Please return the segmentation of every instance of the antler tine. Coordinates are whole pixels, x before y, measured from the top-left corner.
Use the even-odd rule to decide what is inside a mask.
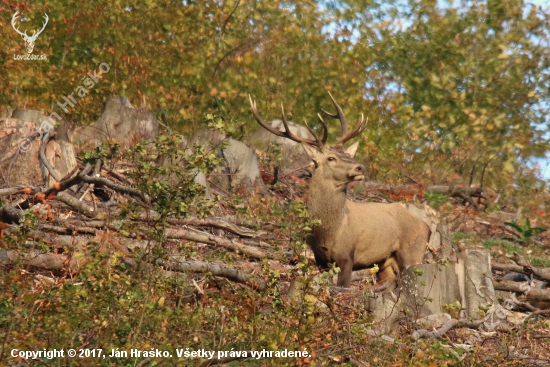
[[[277,136],[284,137],[299,143],[306,143],[315,146],[322,147],[322,142],[312,131],[308,128],[312,134],[315,138],[315,140],[308,139],[299,137],[293,134],[292,133],[289,128],[286,119],[283,106],[281,104],[282,114],[282,120],[285,130],[284,132],[277,129],[264,122],[261,118],[257,110],[255,100],[254,102],[249,94],[249,98],[253,114],[258,123],[267,130]]]
[[[366,121],[364,120],[364,116],[362,113],[361,119],[359,123],[355,129],[351,132],[348,135],[344,136],[338,140],[338,143],[342,145],[346,143],[349,140],[355,137],[361,133],[362,132],[363,132],[366,127],[368,122],[368,117]]]
[[[311,129],[307,122],[307,121],[304,120],[305,125],[308,130],[314,137],[317,143],[316,145],[320,147],[324,146],[325,142],[319,139],[318,135]]]
[[[318,115],[318,118],[321,123],[323,127],[324,132],[322,140],[323,145],[324,144],[326,144],[328,136],[328,128],[325,122],[320,114],[316,114]]]
[[[322,110],[324,113],[333,118],[338,119],[339,119],[341,124],[342,130],[342,138],[348,135],[348,131],[347,124],[344,113],[343,112],[341,108],[333,97],[329,90],[327,91],[337,111],[335,114],[330,113],[323,109]]]
[[[256,102],[252,100],[251,96],[249,94],[249,100],[251,105],[251,109],[254,116],[258,123],[267,130],[275,135],[282,137],[287,137],[284,133],[279,130],[272,127],[268,124],[263,121],[258,112],[256,106]]]
[[[314,137],[315,140],[308,139],[304,138],[301,138],[293,134],[289,128],[286,119],[283,105],[281,104],[282,117],[282,121],[285,128],[285,132],[286,137],[294,141],[298,142],[302,142],[306,143],[310,145],[318,146],[320,149],[324,144],[319,138],[313,131],[306,122],[306,126],[309,131]]]

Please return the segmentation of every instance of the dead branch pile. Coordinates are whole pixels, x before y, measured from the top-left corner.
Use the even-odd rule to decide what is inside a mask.
[[[129,222],[141,227],[153,227],[160,219],[159,215],[150,209],[150,198],[128,185],[123,173],[82,164],[50,187],[43,189],[36,187],[15,187],[0,189],[0,195],[3,204],[0,208],[0,242],[7,240],[25,220],[25,208],[35,212],[45,221],[39,221],[37,230],[26,233],[28,251],[0,249],[0,264],[6,266],[18,262],[33,268],[52,271],[75,271],[86,262],[81,253],[90,241],[107,242],[124,254],[121,261],[136,268],[140,262],[158,266],[168,272],[207,273],[250,286],[261,291],[266,288],[266,281],[250,272],[250,267],[255,268],[254,261],[267,258],[275,266],[279,266],[280,255],[265,249],[270,246],[258,238],[265,233],[232,223],[220,218],[165,218],[168,225],[164,233],[167,243],[158,243],[152,239],[142,240],[134,233],[127,233],[124,228],[132,227]],[[222,263],[214,263],[197,259],[184,259],[176,252],[169,249],[169,240],[187,241],[207,245],[237,253],[252,261],[229,267]],[[132,198],[144,208],[140,216],[123,220],[113,219],[113,205]],[[161,259],[152,257],[149,250],[154,246],[164,246],[170,253]],[[103,201],[97,199],[97,190],[110,191],[111,196]],[[44,242],[50,250],[37,250],[36,241]],[[75,249],[69,254],[58,250],[69,245]],[[85,200],[88,195],[92,200]]]

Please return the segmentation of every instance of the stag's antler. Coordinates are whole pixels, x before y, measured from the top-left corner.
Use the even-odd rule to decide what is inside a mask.
[[[309,131],[315,139],[315,140],[304,138],[299,137],[293,134],[290,130],[287,123],[285,115],[283,106],[281,104],[282,116],[282,120],[285,130],[286,131],[281,131],[271,126],[267,123],[263,121],[259,114],[257,110],[255,100],[254,102],[249,94],[249,98],[253,115],[260,125],[273,134],[277,136],[287,138],[299,143],[304,143],[322,148],[326,143],[327,138],[328,134],[327,127],[319,114],[320,121],[322,124],[324,131],[322,140],[313,131],[306,122],[306,126]]]
[[[348,134],[348,129],[346,120],[343,112],[341,108],[335,100],[329,90],[328,93],[337,111],[336,113],[332,114],[323,109],[322,110],[325,114],[333,118],[340,120],[341,125],[342,129],[342,136],[337,140],[338,144],[343,145],[349,140],[358,135],[367,127],[368,118],[366,122],[362,113],[361,120],[353,131]],[[323,120],[319,114],[319,119]]]

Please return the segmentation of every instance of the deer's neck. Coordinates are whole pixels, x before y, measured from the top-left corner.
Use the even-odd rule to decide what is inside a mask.
[[[328,233],[334,233],[341,225],[345,215],[346,209],[346,198],[345,187],[336,188],[324,181],[322,177],[318,177],[314,174],[311,180],[307,203],[308,210],[310,218],[321,220],[321,227],[314,227],[314,234],[323,236]]]

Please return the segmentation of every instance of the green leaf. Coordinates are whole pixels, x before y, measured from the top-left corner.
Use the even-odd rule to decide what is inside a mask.
[[[523,232],[523,228],[516,223],[510,222],[504,222],[504,224],[515,229],[519,232],[521,233]]]

